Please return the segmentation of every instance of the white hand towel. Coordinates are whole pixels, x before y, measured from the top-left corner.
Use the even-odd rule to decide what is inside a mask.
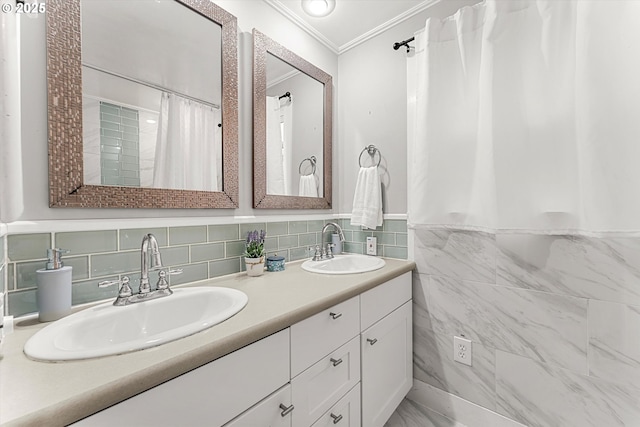
[[[316,183],[315,175],[301,175],[299,182],[299,196],[312,197],[318,197],[318,191]]]
[[[351,220],[351,225],[359,225],[370,229],[374,229],[378,226],[382,225],[383,220],[382,209],[382,200],[381,185],[377,165],[372,167],[360,168],[356,185],[353,202],[353,208]]]

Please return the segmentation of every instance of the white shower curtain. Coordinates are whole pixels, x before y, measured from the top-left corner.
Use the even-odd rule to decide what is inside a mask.
[[[448,228],[489,231],[513,231],[555,234],[640,231],[640,1],[584,0],[509,1],[487,0],[444,20],[428,19],[424,30],[416,34],[416,53],[408,58],[408,99],[409,171],[408,220],[410,228]]]
[[[267,162],[266,166],[267,178],[267,194],[274,195],[291,195],[292,177],[291,159],[292,157],[292,102],[287,99],[280,100],[277,96],[266,96],[266,117],[267,129],[266,142]]]
[[[181,189],[211,191],[222,191],[222,142],[221,129],[218,125],[221,121],[221,110],[174,94],[162,93],[161,110],[159,116],[153,180],[154,187],[173,189]]]

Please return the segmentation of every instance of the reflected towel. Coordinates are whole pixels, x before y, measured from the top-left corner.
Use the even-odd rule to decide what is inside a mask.
[[[382,225],[383,220],[382,209],[382,200],[381,185],[377,165],[372,167],[360,168],[356,185],[353,202],[353,208],[351,220],[351,225],[359,225],[370,229],[374,229],[378,226]]]
[[[299,187],[299,196],[312,197],[318,197],[318,191],[316,183],[315,175],[309,174],[311,175],[304,175],[300,176]]]

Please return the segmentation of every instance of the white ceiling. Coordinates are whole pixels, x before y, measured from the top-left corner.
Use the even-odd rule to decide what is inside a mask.
[[[428,8],[442,0],[336,0],[336,8],[328,17],[318,18],[309,16],[302,9],[300,0],[263,0],[279,11],[315,37],[332,50],[339,54],[376,35],[394,25]]]

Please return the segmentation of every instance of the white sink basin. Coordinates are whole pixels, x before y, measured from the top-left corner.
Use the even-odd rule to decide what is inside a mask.
[[[92,307],[56,321],[37,332],[26,343],[24,349],[25,354],[35,360],[58,361],[84,359],[125,353],[160,345],[196,333],[228,319],[242,309],[248,301],[247,295],[238,290],[220,287],[194,287],[196,288],[175,289],[173,295],[157,299],[120,307],[113,306],[111,302]]]
[[[347,274],[362,273],[376,270],[384,267],[385,263],[383,259],[371,256],[355,254],[344,254],[342,255],[337,255],[332,259],[317,261],[307,260],[302,265],[303,269],[310,272],[325,274]]]

